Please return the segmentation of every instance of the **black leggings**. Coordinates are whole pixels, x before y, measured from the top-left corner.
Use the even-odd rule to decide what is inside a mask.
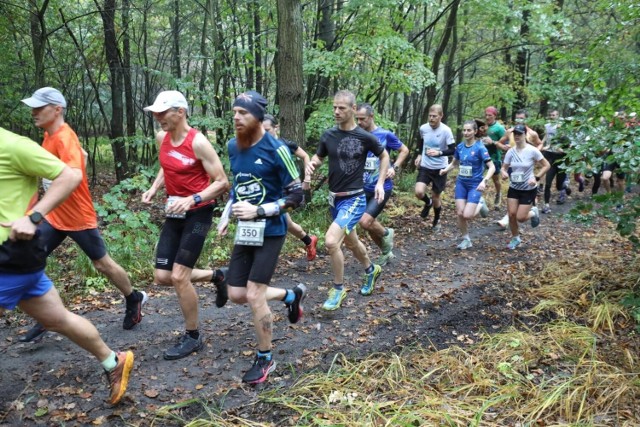
[[[564,183],[566,179],[566,172],[559,167],[563,162],[565,155],[564,153],[558,153],[545,151],[543,154],[550,164],[550,169],[547,171],[546,176],[544,194],[544,201],[546,205],[550,202],[551,194],[551,187],[554,177],[556,178],[556,190],[561,191],[564,187]]]

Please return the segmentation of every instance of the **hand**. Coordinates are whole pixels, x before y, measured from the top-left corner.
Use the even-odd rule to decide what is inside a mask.
[[[166,212],[176,214],[181,214],[186,212],[195,205],[195,201],[194,201],[192,196],[186,196],[188,197],[183,197],[175,199],[171,205],[167,207]]]
[[[32,240],[36,233],[37,227],[30,219],[27,215],[12,222],[4,222],[0,223],[0,226],[7,228],[11,228],[9,238],[11,241],[22,240]]]
[[[504,170],[501,170],[501,177],[504,179],[508,179],[509,177],[508,173]]]
[[[483,143],[487,145],[492,145],[494,143],[492,139],[489,137],[484,137],[483,139]]]
[[[448,174],[448,169],[446,168],[442,169],[441,169],[439,173],[441,176],[446,174],[447,172]]]
[[[415,163],[414,161],[415,167],[419,167],[420,165],[421,160],[421,156],[418,156],[415,161]]]
[[[150,188],[150,189],[143,193],[141,201],[144,203],[149,204],[151,204],[152,200],[156,193],[156,190],[152,188]]]
[[[315,170],[315,164],[311,161],[305,165],[305,177],[307,176],[311,177],[314,174]]]
[[[302,188],[305,192],[306,191],[310,190],[310,182],[305,180],[305,181],[302,182]]]
[[[232,209],[233,214],[239,219],[244,220],[249,220],[254,219],[258,216],[257,213],[258,206],[255,206],[245,201],[241,201],[233,204]]]
[[[375,193],[374,193],[376,201],[381,204],[384,200],[385,194],[384,188],[382,184],[377,184],[375,188]]]
[[[430,149],[428,149],[426,153],[428,156],[435,157],[440,155],[440,150]]]
[[[384,178],[388,179],[392,179],[396,176],[396,172],[394,168],[390,166],[387,170],[386,177]]]
[[[477,187],[477,191],[483,192],[486,188],[486,181],[484,180],[483,179]]]
[[[537,181],[534,176],[534,178],[531,178],[528,182],[529,186],[537,186]]]
[[[229,219],[228,218],[226,219],[221,219],[217,227],[218,234],[222,236],[225,236],[227,233],[228,229]]]

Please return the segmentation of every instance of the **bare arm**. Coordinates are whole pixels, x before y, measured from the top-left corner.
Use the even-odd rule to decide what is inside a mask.
[[[150,204],[152,199],[160,188],[164,187],[164,172],[162,167],[160,167],[156,178],[151,186],[147,191],[143,193],[142,198],[142,202],[145,203]],[[166,132],[162,131],[156,135],[156,142],[159,148]]]

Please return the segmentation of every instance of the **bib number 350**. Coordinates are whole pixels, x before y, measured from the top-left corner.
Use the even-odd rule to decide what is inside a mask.
[[[262,246],[264,241],[264,234],[266,223],[265,219],[257,221],[238,221],[235,237],[235,244],[239,245],[254,246]]]

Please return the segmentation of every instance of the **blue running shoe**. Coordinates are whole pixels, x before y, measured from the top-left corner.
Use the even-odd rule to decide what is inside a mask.
[[[374,270],[370,273],[365,275],[366,282],[363,285],[360,291],[361,295],[369,295],[372,293],[379,276],[382,271],[381,265],[374,264]]]
[[[325,310],[331,311],[336,310],[340,308],[342,301],[346,298],[347,294],[346,289],[339,290],[332,288],[329,292],[328,299],[324,303],[322,307]]]
[[[521,240],[519,236],[515,237],[513,237],[510,242],[507,246],[507,248],[511,250],[515,250],[521,243]]]

